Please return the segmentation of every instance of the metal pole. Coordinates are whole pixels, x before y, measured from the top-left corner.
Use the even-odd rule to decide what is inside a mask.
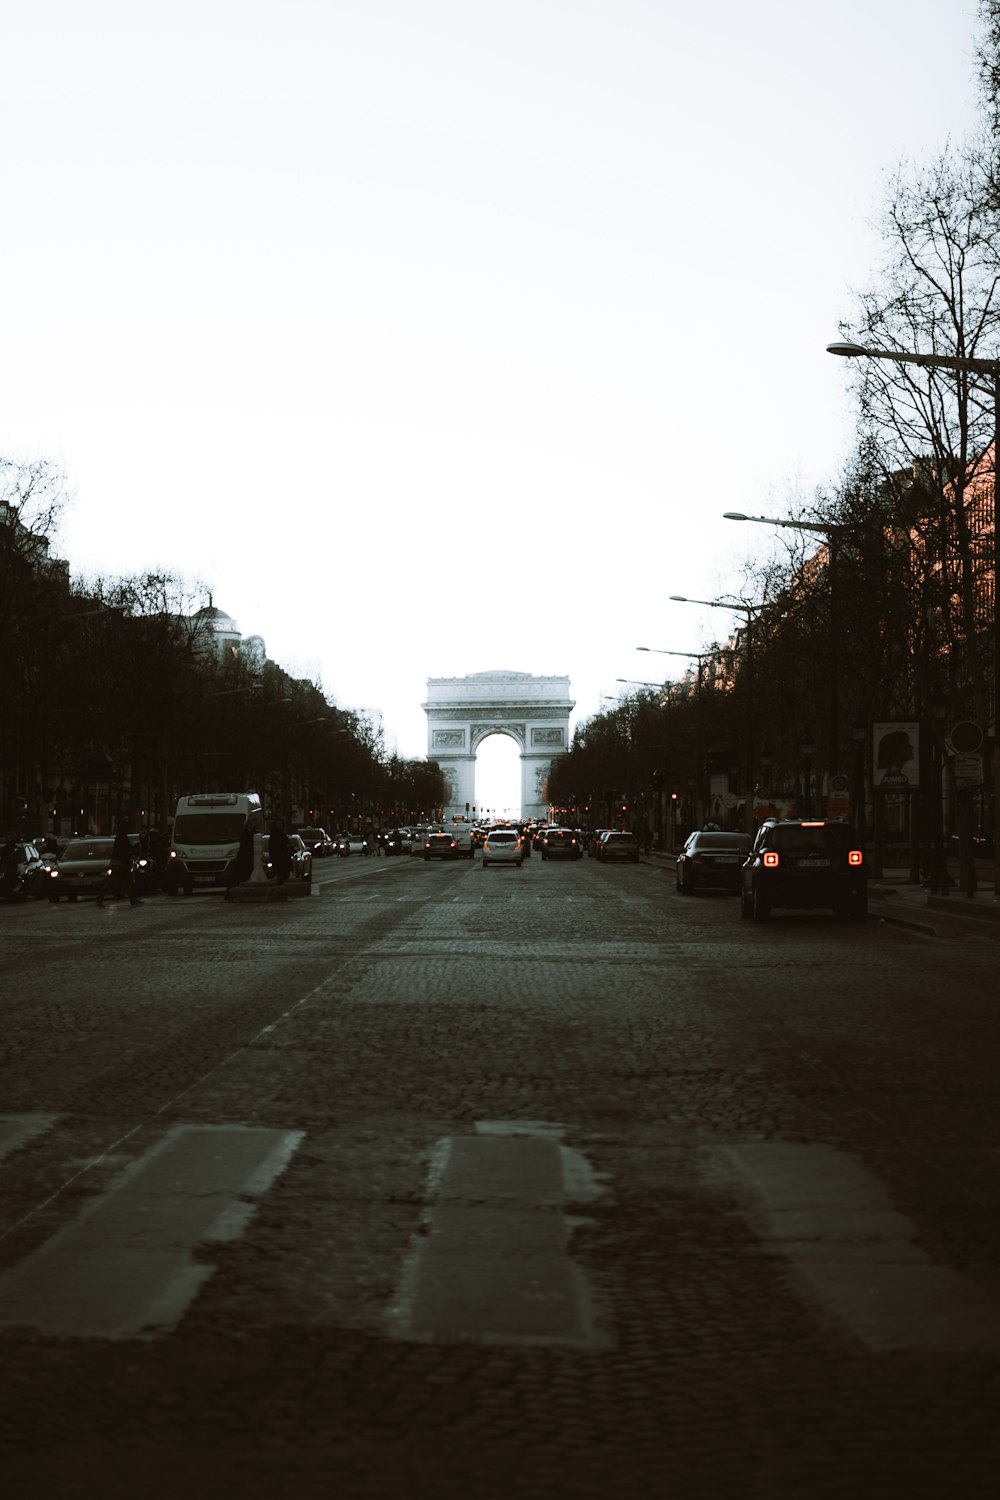
[[[830,575],[830,617],[831,641],[828,748],[831,797],[833,777],[839,774],[839,736],[838,732],[839,702],[839,604],[838,594],[839,578],[839,531],[831,530],[828,536]],[[817,804],[820,799],[817,774]],[[830,799],[828,795],[827,806],[828,812]]]
[[[993,814],[994,903],[1000,901],[1000,482],[997,477],[1000,466],[1000,365],[994,365],[994,474],[993,497],[993,731]]]
[[[754,749],[753,700],[753,686],[752,612],[748,609],[746,613],[747,627],[747,663],[746,784],[745,815],[745,831],[751,836],[754,832],[754,781],[753,758]]]

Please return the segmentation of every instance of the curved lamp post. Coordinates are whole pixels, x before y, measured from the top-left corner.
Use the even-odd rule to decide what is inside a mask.
[[[993,814],[994,902],[1000,901],[1000,607],[1000,488],[1000,359],[950,356],[871,348],[851,342],[836,342],[825,346],[828,353],[849,358],[862,357],[985,376],[992,385],[994,412],[994,471],[992,528],[993,614],[993,761],[992,768]]]
[[[752,834],[754,830],[753,801],[754,779],[753,669],[753,654],[752,623],[754,615],[761,611],[763,604],[750,604],[746,601],[692,599],[685,596],[670,595],[672,602],[682,602],[729,610],[731,612],[742,612],[746,617],[746,659],[747,681],[745,826],[747,832]]]
[[[714,659],[718,655],[717,651],[708,652],[682,651],[637,645],[636,650],[648,653],[678,656],[697,661],[696,711],[697,733],[695,796],[696,804],[696,819],[700,826],[705,820],[708,802],[707,791],[705,784],[704,713],[703,678],[705,661]]]
[[[839,761],[839,591],[838,586],[840,544],[849,527],[832,523],[828,524],[807,522],[794,519],[747,515],[739,512],[724,512],[724,518],[736,521],[759,523],[816,534],[826,539],[829,551],[830,617],[830,658],[827,756],[828,755],[830,780],[840,772]],[[819,795],[819,773],[817,768],[817,799]]]

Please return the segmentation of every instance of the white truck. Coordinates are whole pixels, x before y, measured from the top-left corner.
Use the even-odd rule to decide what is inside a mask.
[[[241,836],[247,826],[253,834],[263,832],[263,814],[259,795],[252,792],[217,792],[180,796],[175,813],[165,879],[166,890],[171,894],[191,894],[196,887],[225,887],[232,883],[232,870],[238,854]]]

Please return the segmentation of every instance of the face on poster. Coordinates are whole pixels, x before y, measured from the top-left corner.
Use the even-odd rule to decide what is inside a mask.
[[[919,785],[919,753],[920,739],[918,722],[896,721],[872,724],[872,748],[873,786],[877,789],[917,789]]]

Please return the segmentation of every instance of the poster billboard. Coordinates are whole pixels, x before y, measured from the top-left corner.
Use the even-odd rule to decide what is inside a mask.
[[[872,785],[877,790],[918,790],[920,783],[920,734],[919,723],[914,721],[877,722],[872,724]]]

